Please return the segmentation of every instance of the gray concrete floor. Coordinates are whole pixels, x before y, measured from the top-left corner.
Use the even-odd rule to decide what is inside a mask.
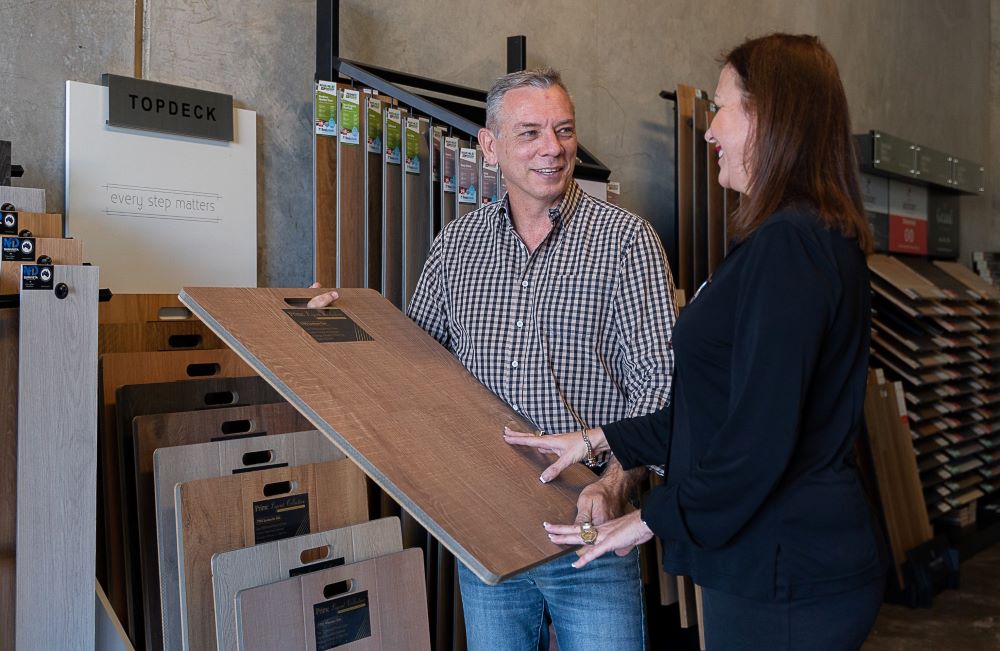
[[[885,604],[880,612],[874,631],[863,647],[864,651],[944,651],[948,650],[975,651],[995,651],[1000,649],[1000,544],[995,544],[962,564],[960,572],[961,588],[944,592],[936,596],[931,609],[912,609],[895,605]]]

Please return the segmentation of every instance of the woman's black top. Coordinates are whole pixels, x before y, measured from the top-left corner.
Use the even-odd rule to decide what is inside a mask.
[[[854,460],[854,443],[862,426],[870,338],[870,286],[865,258],[856,241],[824,226],[810,209],[787,208],[769,217],[757,231],[731,251],[710,280],[680,313],[672,339],[675,358],[672,405],[659,412],[603,427],[613,452],[626,469],[648,463],[667,466],[666,484],[651,491],[643,501],[642,518],[663,541],[665,567],[669,572],[692,577],[698,584],[755,599],[782,600],[841,592],[880,578],[884,570],[880,536],[876,533]]]

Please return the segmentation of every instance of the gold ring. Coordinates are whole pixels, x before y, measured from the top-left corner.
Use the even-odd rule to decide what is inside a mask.
[[[580,536],[584,544],[589,545],[594,545],[598,537],[598,529],[592,525],[590,521],[586,521],[580,524]]]

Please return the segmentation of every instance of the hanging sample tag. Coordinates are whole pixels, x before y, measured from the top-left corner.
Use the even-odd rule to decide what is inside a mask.
[[[321,309],[287,309],[283,311],[297,323],[319,343],[332,343],[366,341],[373,341],[372,337],[341,310],[336,308],[323,308]]]
[[[36,259],[35,244],[35,238],[31,237],[2,237],[2,261],[13,261],[32,262]]]
[[[339,107],[339,129],[340,143],[345,144],[356,145],[360,143],[360,94],[358,90],[346,89],[342,91]]]
[[[407,118],[406,122],[405,145],[405,172],[412,174],[419,174],[421,170],[420,149],[420,123],[419,119],[413,118]]]
[[[440,178],[440,163],[442,146],[442,142],[444,138],[444,129],[441,127],[434,127],[433,132],[433,151],[431,156],[433,172],[433,182],[439,182]]]
[[[477,153],[475,148],[462,148],[460,152],[458,178],[459,203],[473,204],[477,203],[477,198],[478,194],[476,185],[478,173],[477,168]]]
[[[445,192],[455,192],[457,188],[456,159],[459,147],[459,143],[458,138],[452,137],[445,137],[444,142],[443,182],[443,188]]]
[[[401,163],[401,133],[402,127],[400,110],[396,109],[387,109],[386,113],[385,128],[385,158],[387,163],[398,165]]]
[[[498,170],[498,179],[499,177],[498,186],[498,197],[501,199],[506,195],[507,189],[505,180],[503,175],[502,170]]]
[[[314,605],[314,629],[317,649],[330,649],[345,645],[371,636],[370,608],[368,601],[368,590],[349,595]]]
[[[4,210],[0,216],[0,234],[7,235],[16,235],[18,231],[18,215],[17,211],[10,211]]]
[[[370,97],[367,100],[367,152],[375,154],[382,154],[383,132],[383,123],[382,102],[378,99]]]
[[[315,100],[315,134],[337,136],[336,116],[337,112],[337,87],[335,82],[319,81],[317,85]]]
[[[483,165],[481,195],[482,195],[482,205],[496,202],[498,200],[499,182],[499,170],[497,165],[491,165],[484,161]]]
[[[21,286],[22,290],[51,290],[54,286],[54,268],[50,265],[22,265],[22,282]]]
[[[267,499],[253,502],[254,545],[283,539],[310,533],[309,508],[309,494],[298,494]]]

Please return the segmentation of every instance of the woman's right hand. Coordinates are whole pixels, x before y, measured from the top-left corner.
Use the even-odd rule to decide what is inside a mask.
[[[546,483],[558,477],[561,472],[575,463],[584,461],[588,456],[588,450],[580,431],[559,434],[543,435],[515,431],[505,426],[504,431],[504,441],[511,445],[523,446],[536,448],[545,453],[558,455],[558,459],[554,463],[544,470],[540,477],[541,482]],[[603,451],[608,449],[602,428],[587,429],[593,454]]]

